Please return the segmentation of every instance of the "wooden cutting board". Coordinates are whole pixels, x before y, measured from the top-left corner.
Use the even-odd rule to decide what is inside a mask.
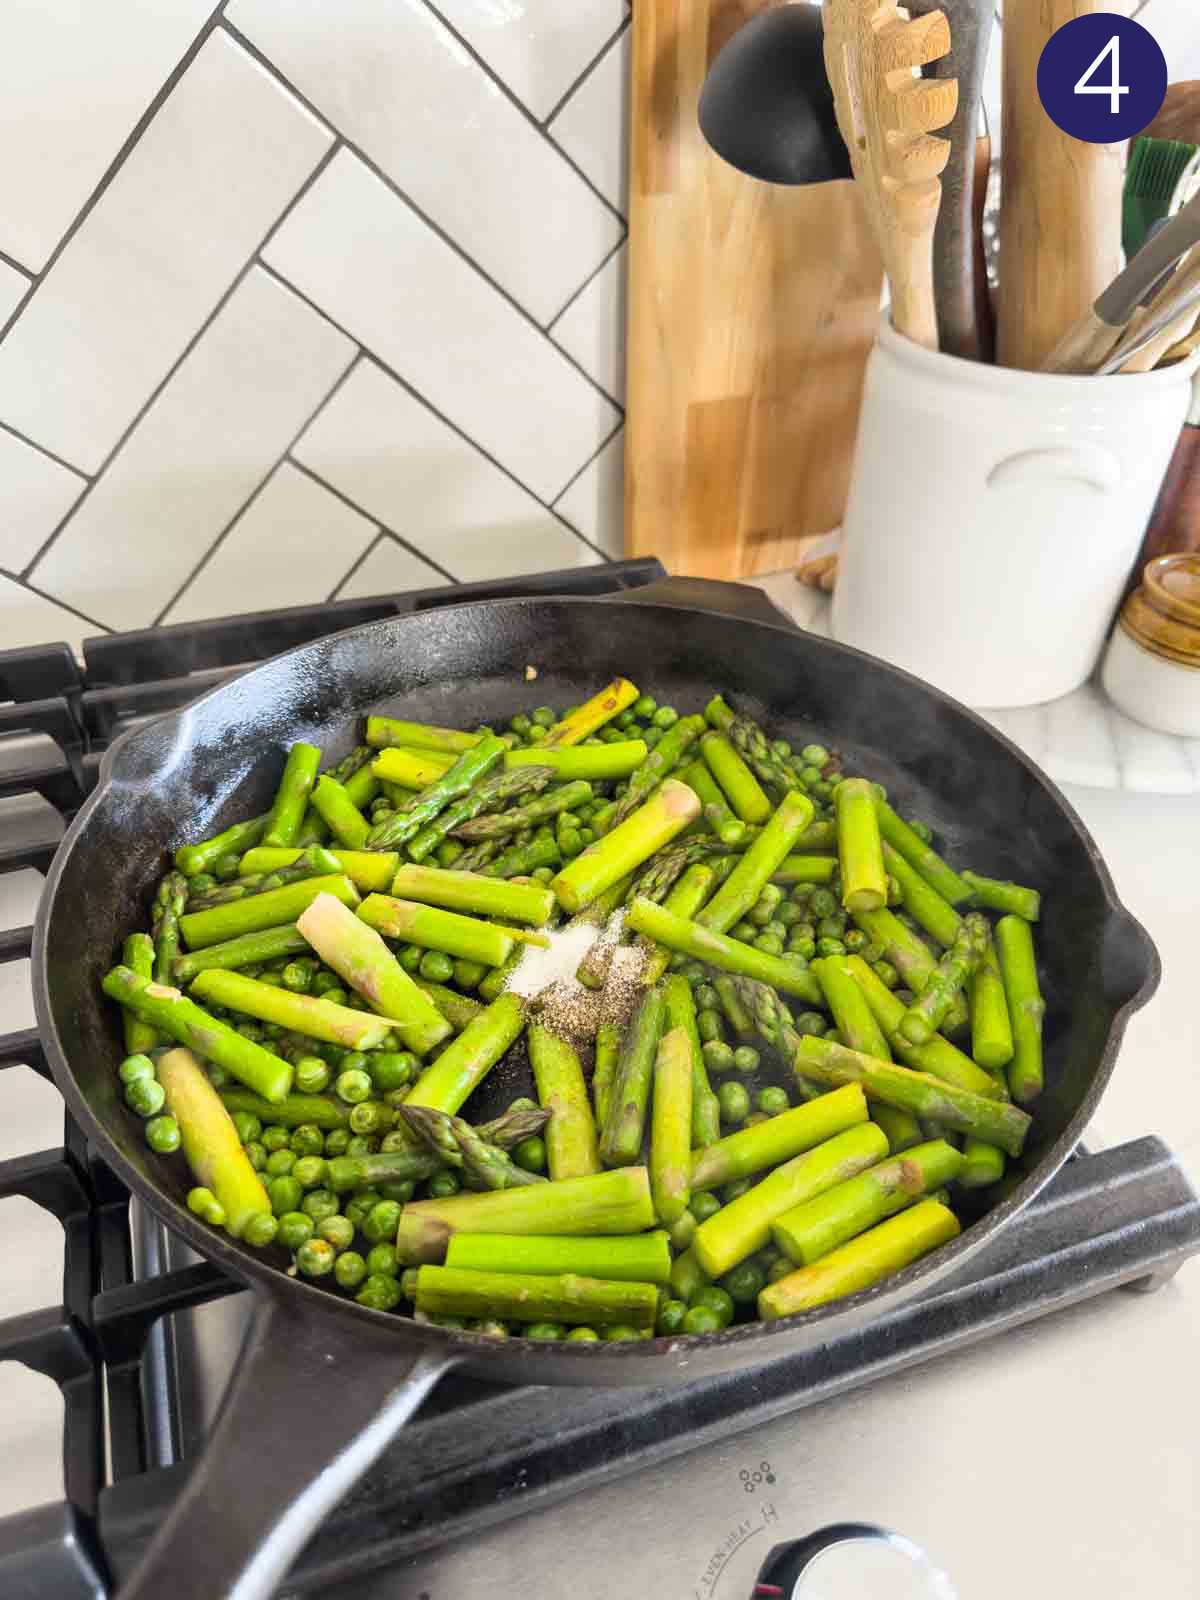
[[[755,574],[794,566],[808,540],[837,526],[842,519],[859,412],[864,365],[878,322],[883,269],[852,182],[784,189],[759,183],[733,170],[711,152],[697,128],[698,98],[710,62],[730,34],[768,5],[757,0],[634,0],[633,37],[626,467],[626,550],[629,555],[657,554],[671,571],[715,577]]]

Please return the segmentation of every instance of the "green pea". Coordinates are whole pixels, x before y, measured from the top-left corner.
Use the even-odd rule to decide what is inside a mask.
[[[296,1159],[292,1174],[305,1190],[318,1188],[324,1183],[328,1175],[328,1163],[323,1157],[316,1155],[306,1155]]]
[[[748,1191],[753,1186],[754,1180],[749,1176],[732,1181],[721,1188],[721,1200],[726,1204],[732,1203]]]
[[[821,769],[813,764],[804,764],[800,771],[800,777],[802,782],[808,789],[811,794],[821,782]]]
[[[749,1045],[740,1045],[733,1051],[733,1069],[741,1075],[750,1075],[758,1069],[760,1059],[758,1050]]]
[[[789,938],[787,949],[789,954],[805,962],[811,961],[816,953],[816,941],[811,937],[796,937]]]
[[[174,1116],[168,1114],[153,1116],[145,1125],[144,1133],[147,1145],[155,1152],[161,1154],[171,1154],[180,1147],[181,1134],[178,1122]]]
[[[217,1205],[216,1197],[210,1189],[204,1186],[196,1186],[190,1189],[186,1197],[186,1203],[189,1210],[194,1214],[203,1218],[213,1206]]]
[[[782,947],[788,936],[788,926],[777,918],[773,918],[762,930],[763,934],[770,934],[779,941]]]
[[[230,881],[237,877],[240,863],[240,855],[230,853],[219,857],[213,865],[213,875],[221,882]]]
[[[839,956],[846,954],[846,948],[840,939],[832,937],[820,937],[816,942],[816,951],[820,957]]]
[[[578,1326],[571,1329],[565,1336],[567,1342],[599,1342],[600,1334],[593,1328],[585,1326]]]
[[[810,1011],[801,1013],[795,1018],[794,1031],[802,1037],[808,1035],[819,1037],[823,1036],[829,1020],[821,1013]]]
[[[723,1073],[732,1069],[735,1062],[735,1052],[729,1044],[719,1039],[712,1039],[702,1044],[702,1055],[706,1068],[715,1073]]]
[[[403,1205],[412,1199],[415,1188],[415,1184],[411,1181],[397,1181],[387,1180],[380,1183],[381,1198]]]
[[[756,1098],[757,1109],[770,1117],[776,1116],[789,1109],[790,1100],[786,1089],[776,1086],[766,1086],[758,1091]]]
[[[277,1217],[296,1211],[303,1196],[302,1186],[291,1174],[270,1179],[266,1185],[267,1194],[271,1202],[272,1210]]]
[[[564,1339],[566,1334],[565,1327],[561,1324],[550,1322],[532,1323],[523,1329],[523,1336],[529,1339],[539,1341],[554,1341]]]
[[[368,1071],[375,1089],[384,1094],[403,1088],[411,1082],[417,1069],[417,1058],[408,1051],[380,1051],[368,1056]]]
[[[826,747],[816,743],[809,743],[803,747],[800,753],[801,759],[807,764],[822,767],[829,761],[830,755]]]
[[[555,875],[555,869],[547,866],[543,866],[535,868],[531,875],[534,881],[544,884],[550,883]]]
[[[267,1152],[260,1141],[254,1140],[247,1143],[244,1147],[245,1154],[254,1170],[260,1172],[265,1170],[267,1158]]]
[[[693,1240],[697,1224],[696,1219],[690,1211],[684,1211],[678,1219],[669,1226],[668,1233],[672,1248],[678,1251],[683,1251],[689,1248]]]
[[[268,1153],[290,1147],[291,1130],[281,1125],[275,1124],[270,1124],[263,1129],[259,1139]]]
[[[726,1327],[733,1320],[734,1308],[732,1298],[726,1290],[715,1284],[707,1284],[700,1287],[691,1297],[690,1304],[691,1308],[702,1307],[710,1309],[718,1316],[722,1328]]]
[[[317,1220],[317,1235],[329,1243],[339,1253],[352,1245],[355,1234],[355,1226],[343,1215],[335,1212]]]
[[[434,950],[427,950],[422,957],[418,967],[419,975],[428,982],[448,983],[453,975],[454,964],[452,958],[442,952]]]
[[[138,1082],[156,1081],[156,1072],[154,1064],[149,1056],[140,1053],[128,1056],[121,1063],[118,1069],[119,1079],[127,1088]]]
[[[641,694],[634,703],[632,709],[636,717],[640,720],[651,719],[658,708],[658,702],[648,694]]]
[[[301,993],[307,992],[311,983],[313,974],[310,968],[298,962],[292,962],[285,966],[281,975],[281,981],[284,988],[292,992]]]
[[[354,1105],[349,1114],[349,1125],[353,1132],[360,1135],[382,1133],[390,1130],[394,1121],[394,1117],[390,1110],[377,1101],[370,1100]]]
[[[506,1339],[508,1335],[508,1329],[505,1323],[497,1319],[484,1319],[474,1323],[469,1330],[479,1334],[496,1339]],[[568,1339],[572,1336],[568,1335]]]
[[[513,1149],[511,1153],[514,1163],[525,1171],[539,1173],[545,1170],[547,1157],[544,1140],[538,1136],[533,1136],[519,1142]]]
[[[444,1198],[458,1193],[462,1187],[460,1181],[454,1172],[449,1169],[435,1174],[428,1180],[427,1190],[430,1198]]]
[[[662,730],[672,727],[679,719],[679,712],[669,705],[662,705],[652,714],[651,721],[654,726]]]
[[[697,1223],[701,1223],[717,1213],[721,1208],[722,1203],[718,1196],[710,1191],[703,1191],[697,1194],[693,1195],[689,1203],[689,1209]]]
[[[822,887],[814,890],[809,901],[809,907],[812,917],[817,919],[835,914],[838,909],[838,903],[832,891],[827,888]]]
[[[802,908],[791,901],[787,901],[778,907],[774,919],[787,933],[803,920],[804,914]]]
[[[659,1308],[656,1323],[657,1334],[668,1336],[681,1333],[688,1308],[685,1302],[677,1299],[668,1299]]]
[[[137,1078],[126,1086],[125,1101],[128,1107],[138,1115],[144,1118],[155,1117],[165,1105],[166,1095],[162,1085],[154,1078]]]
[[[764,888],[748,913],[748,920],[761,927],[770,921],[776,909],[785,898],[784,890],[777,885],[768,883]]]
[[[614,1325],[603,1329],[602,1337],[605,1342],[622,1342],[639,1340],[644,1336],[639,1330],[631,1326],[621,1325]]]
[[[297,1210],[290,1210],[279,1216],[277,1239],[285,1248],[294,1251],[312,1237],[315,1230],[315,1221],[306,1214]]]
[[[712,1007],[699,1010],[696,1021],[698,1032],[703,1044],[722,1040],[724,1033],[724,1024],[723,1017],[718,1009]]]
[[[767,1269],[767,1283],[774,1283],[787,1276],[796,1269],[789,1260],[782,1258]]]
[[[615,726],[624,729],[629,729],[637,720],[637,714],[635,708],[627,708],[618,715],[614,720]]]
[[[321,968],[313,975],[310,985],[310,992],[318,996],[323,996],[329,990],[339,987],[341,982],[340,978],[328,968]]]
[[[326,1276],[333,1270],[336,1259],[335,1247],[328,1241],[319,1237],[313,1237],[299,1246],[295,1253],[296,1266],[302,1276],[313,1278]]]
[[[683,968],[683,974],[690,986],[694,989],[707,980],[708,974],[707,968],[701,963],[695,962],[687,962]]]
[[[527,740],[529,745],[535,745],[541,742],[546,738],[548,730],[540,724],[536,724],[531,727]]]
[[[371,1078],[365,1070],[354,1068],[339,1072],[334,1086],[336,1095],[347,1104],[359,1104],[370,1096],[372,1089]]]
[[[840,936],[847,953],[854,954],[860,954],[868,942],[867,936],[860,928],[851,928],[844,931]]]
[[[743,919],[732,926],[730,930],[729,936],[742,942],[751,942],[758,934],[759,930],[756,925],[747,919]]]
[[[756,1301],[757,1297],[765,1282],[765,1270],[752,1261],[744,1261],[736,1267],[721,1280],[721,1287],[735,1304],[750,1304]]]
[[[721,1121],[728,1123],[741,1123],[750,1112],[750,1100],[748,1091],[743,1085],[735,1080],[727,1080],[720,1085],[717,1091]]]
[[[390,1200],[380,1200],[368,1213],[362,1223],[362,1230],[366,1238],[373,1244],[393,1240],[400,1220],[401,1204]]]
[[[388,1311],[394,1308],[401,1297],[399,1285],[394,1278],[379,1274],[374,1274],[367,1277],[356,1297],[356,1302],[368,1308],[381,1311]]]
[[[685,1335],[696,1336],[708,1335],[721,1331],[724,1325],[717,1314],[712,1308],[702,1305],[688,1308],[682,1320],[681,1330]]]
[[[551,707],[543,705],[535,709],[530,715],[532,725],[548,729],[554,726],[558,720],[558,716],[555,710]]]
[[[649,749],[653,749],[660,741],[663,735],[663,730],[651,724],[644,732],[641,737]]]
[[[244,1225],[242,1235],[243,1242],[254,1248],[265,1248],[274,1242],[278,1232],[278,1221],[270,1212],[259,1212],[252,1215]]]
[[[301,1093],[308,1094],[322,1093],[329,1085],[331,1078],[331,1070],[326,1062],[315,1056],[303,1056],[294,1065],[294,1081],[296,1090]]]
[[[719,998],[713,985],[707,981],[697,986],[693,998],[698,1011],[719,1009]]]
[[[371,1248],[366,1257],[367,1269],[369,1273],[396,1276],[399,1270],[397,1256],[394,1245],[388,1242],[379,1242]]]
[[[411,974],[418,970],[425,952],[421,947],[410,944],[403,947],[399,952],[397,958],[402,968],[407,972]]]
[[[771,749],[773,754],[781,759],[785,759],[791,756],[792,752],[792,746],[786,739],[776,739],[771,742]]]
[[[291,1172],[297,1160],[296,1155],[289,1148],[271,1152],[268,1157],[265,1170],[269,1176],[273,1177],[286,1175]]]
[[[829,938],[840,939],[846,930],[847,918],[842,914],[835,914],[831,916],[822,917],[817,924],[817,932],[818,938]]]
[[[899,974],[895,966],[885,960],[881,960],[874,963],[872,969],[875,974],[884,985],[890,989],[896,989],[899,983]]]
[[[258,1140],[262,1132],[262,1124],[260,1119],[250,1113],[242,1111],[233,1112],[232,1119],[240,1141],[244,1145],[254,1140]]]
[[[784,941],[776,935],[764,932],[759,934],[751,941],[755,948],[772,955],[782,955],[784,948]]]
[[[523,713],[519,713],[510,720],[509,726],[512,731],[523,738],[527,735],[532,725],[530,717]]]
[[[366,1264],[361,1254],[353,1250],[345,1250],[338,1255],[334,1265],[334,1276],[338,1286],[346,1290],[354,1290],[362,1284],[367,1275]]]
[[[351,1135],[344,1126],[330,1130],[325,1136],[324,1145],[324,1152],[327,1157],[345,1155]]]

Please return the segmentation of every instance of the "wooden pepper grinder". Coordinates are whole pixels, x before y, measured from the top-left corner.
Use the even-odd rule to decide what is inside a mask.
[[[1142,548],[1132,570],[1126,592],[1127,596],[1137,587],[1146,564],[1157,557],[1172,553],[1200,551],[1200,373],[1193,381],[1192,403],[1147,530]]]

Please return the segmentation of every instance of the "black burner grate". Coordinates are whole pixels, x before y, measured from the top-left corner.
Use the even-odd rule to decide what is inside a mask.
[[[461,1379],[443,1384],[398,1445],[388,1452],[302,1555],[287,1591],[305,1594],[690,1448],[715,1435],[735,1432],[1119,1285],[1155,1287],[1200,1248],[1200,1203],[1163,1144],[1146,1139],[1074,1162],[1024,1219],[933,1297],[825,1350],[818,1369],[807,1357],[782,1358],[751,1372],[659,1392],[517,1390]],[[129,1569],[181,1485],[178,1418],[171,1414],[173,1348],[163,1319],[241,1288],[203,1262],[139,1280],[135,1273],[128,1194],[65,1115],[62,1146],[0,1163],[0,1198],[21,1194],[57,1217],[65,1233],[62,1304],[0,1322],[0,1354],[53,1379],[64,1397],[65,1501],[0,1520],[0,1596],[100,1600]],[[123,727],[181,704],[260,659],[348,626],[435,605],[531,593],[604,594],[647,584],[664,573],[654,560],[551,573],[498,585],[465,586],[87,640],[82,671],[63,644],[1,654],[0,798],[36,792],[54,808],[52,816],[1,824],[0,872],[47,868],[63,825],[92,788],[101,751]],[[46,1060],[34,1029],[0,1034],[0,1068],[22,1063],[46,1077]],[[28,958],[32,930],[0,931],[0,962]]]

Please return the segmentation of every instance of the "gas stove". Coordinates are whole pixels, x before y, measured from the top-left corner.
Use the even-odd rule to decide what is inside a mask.
[[[466,1379],[449,1379],[305,1550],[282,1593],[362,1600],[458,1600],[535,1593],[591,1600],[621,1592],[738,1600],[754,1595],[985,1597],[988,1541],[1021,1541],[1050,1496],[1061,1496],[1080,1536],[1080,1496],[1107,1529],[1122,1505],[1112,1455],[1154,1468],[1154,1421],[1137,1405],[1137,1389],[1083,1393],[1117,1342],[1184,1364],[1195,1350],[1174,1298],[1101,1297],[1114,1288],[1158,1289],[1200,1245],[1200,1204],[1166,1143],[1146,1137],[1077,1155],[1021,1221],[929,1297],[850,1337],[728,1377],[642,1392],[502,1387]],[[86,1143],[48,1084],[15,1069],[0,1076],[0,1201],[30,1204],[62,1226],[62,1281],[42,1267],[40,1305],[10,1296],[0,1256],[0,1356],[52,1381],[61,1393],[62,1495],[0,1516],[0,1596],[60,1600],[110,1595],[177,1494],[219,1403],[246,1319],[245,1294],[138,1207]],[[47,1072],[23,991],[37,883],[70,816],[93,785],[101,752],[122,729],[173,707],[277,651],[374,618],[498,595],[616,593],[663,575],[656,561],[633,561],[482,585],[267,613],[86,640],[82,667],[62,644],[0,654],[0,964],[0,1066]],[[23,1411],[5,1367],[0,1379],[0,1461]],[[54,1148],[12,1148],[18,1128],[44,1128],[52,1114],[62,1134]],[[1194,1464],[1174,1462],[1183,1518],[1195,1514]],[[746,591],[746,612],[786,621],[759,591]],[[1154,1589],[1141,1562],[1111,1594]],[[1062,1481],[1056,1455],[1065,1429],[1071,1440],[1072,1482]],[[1025,1450],[1015,1449],[1012,1421],[1026,1410]],[[1026,1588],[1035,1595],[1063,1590],[1030,1574]],[[1158,1577],[1157,1594],[1187,1593]],[[1152,1531],[1128,1530],[1139,1548]]]

